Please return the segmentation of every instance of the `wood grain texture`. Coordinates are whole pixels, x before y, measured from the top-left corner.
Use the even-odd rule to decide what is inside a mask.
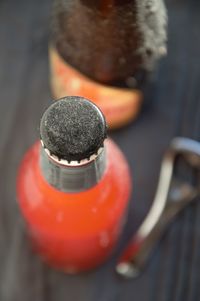
[[[32,252],[16,202],[15,183],[17,168],[25,150],[38,138],[38,125],[42,113],[51,100],[48,79],[48,28],[51,2],[47,0],[0,0],[0,158],[0,301],[72,301],[127,301],[131,300],[150,301],[196,301],[200,299],[200,278],[199,274],[200,258],[200,204],[197,202],[191,206],[175,221],[158,246],[145,273],[138,280],[123,281],[114,274],[115,261],[122,248],[141,222],[150,207],[155,192],[161,158],[172,136],[179,135],[200,139],[200,39],[199,31],[200,25],[200,2],[196,0],[167,0],[169,10],[169,52],[167,58],[160,63],[155,75],[155,84],[147,89],[144,107],[138,120],[127,127],[111,134],[112,138],[117,142],[126,155],[132,169],[134,189],[130,206],[128,221],[118,248],[112,258],[104,265],[91,273],[71,276],[55,271],[45,265]]]

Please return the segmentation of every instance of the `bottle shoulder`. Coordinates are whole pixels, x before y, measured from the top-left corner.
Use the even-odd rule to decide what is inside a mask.
[[[77,193],[67,193],[56,190],[46,182],[41,173],[39,163],[39,150],[40,146],[38,142],[27,152],[21,164],[18,175],[17,188],[18,200],[23,213],[25,217],[41,227],[52,227],[52,231],[61,230],[66,222],[68,231],[74,233],[74,231],[91,231],[91,225],[93,225],[93,230],[100,228],[106,223],[112,223],[125,209],[129,198],[131,187],[131,180],[128,165],[123,155],[116,145],[108,138],[105,144],[107,155],[107,164],[105,172],[99,183],[90,189]]]

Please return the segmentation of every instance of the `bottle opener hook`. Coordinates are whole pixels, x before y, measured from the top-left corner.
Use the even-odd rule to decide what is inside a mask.
[[[182,180],[175,176],[174,172],[174,168],[176,164],[176,158],[181,155],[191,168],[195,170],[200,170],[200,143],[188,138],[177,137],[173,139],[162,161],[159,180],[155,197],[149,212],[126,249],[125,250],[116,267],[116,272],[126,278],[137,277],[143,271],[156,244],[161,237],[164,231],[181,210],[183,209],[200,195],[200,188],[186,181]]]

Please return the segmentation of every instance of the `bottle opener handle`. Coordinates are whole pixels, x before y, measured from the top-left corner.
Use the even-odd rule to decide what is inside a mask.
[[[157,189],[153,203],[149,212],[126,249],[124,251],[116,266],[116,272],[122,276],[128,278],[137,277],[142,272],[150,257],[155,246],[165,230],[177,214],[191,202],[197,198],[200,194],[199,188],[175,177],[174,170],[177,156],[182,155],[184,159],[192,168],[197,170],[200,169],[200,143],[196,141],[186,138],[174,138],[171,143],[162,161],[160,175]]]

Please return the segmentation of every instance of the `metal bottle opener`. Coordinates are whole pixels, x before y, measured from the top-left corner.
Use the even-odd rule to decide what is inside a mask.
[[[171,143],[162,161],[159,181],[154,201],[148,214],[139,228],[123,254],[116,267],[116,272],[124,277],[128,278],[137,277],[143,270],[149,259],[156,244],[161,237],[163,233],[177,214],[189,204],[200,196],[200,187],[199,186],[178,178],[174,173],[174,169],[178,156],[181,156],[193,170],[200,171],[200,143],[196,141],[186,138],[174,138]]]

